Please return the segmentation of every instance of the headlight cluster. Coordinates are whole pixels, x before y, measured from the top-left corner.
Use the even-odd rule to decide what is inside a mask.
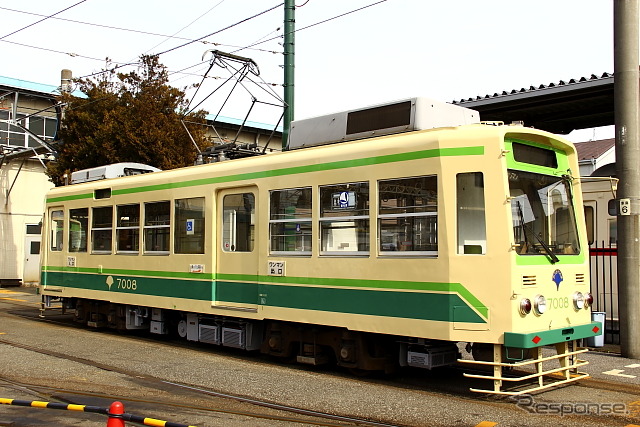
[[[530,313],[532,308],[532,304],[530,300],[527,298],[523,298],[520,303],[520,313],[524,315],[526,315]]]
[[[573,301],[573,305],[575,310],[579,310],[585,308],[589,308],[593,303],[593,296],[589,293],[583,294],[580,292],[575,292],[572,297]]]
[[[547,307],[547,303],[546,298],[542,295],[537,295],[534,299],[534,309],[536,314],[540,315],[544,313],[546,311]]]
[[[533,310],[534,313],[539,316],[545,313],[548,307],[547,300],[543,295],[538,294],[533,298],[533,302],[528,298],[521,299],[519,307],[519,311],[521,315],[528,315]],[[592,295],[588,292],[584,294],[578,291],[572,295],[573,306],[576,311],[583,309],[587,309],[592,306],[594,299]],[[551,300],[553,309],[559,308],[558,309],[568,308],[570,304],[567,297],[557,299],[555,298]]]

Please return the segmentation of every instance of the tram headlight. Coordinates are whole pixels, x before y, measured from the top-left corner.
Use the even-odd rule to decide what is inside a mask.
[[[585,307],[586,308],[588,308],[592,306],[594,301],[593,295],[591,293],[587,293],[584,295]]]
[[[585,301],[584,296],[581,292],[578,291],[573,294],[573,300],[574,308],[577,310],[583,309],[585,305]]]
[[[526,315],[530,313],[532,308],[532,303],[530,302],[532,301],[527,298],[523,298],[520,303],[520,307],[519,308],[520,312],[522,315]]]
[[[546,312],[547,306],[546,298],[542,295],[537,295],[534,299],[534,309],[536,314],[540,315]]]

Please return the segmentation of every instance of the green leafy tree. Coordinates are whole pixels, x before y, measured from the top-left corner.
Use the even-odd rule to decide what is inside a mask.
[[[87,98],[77,97],[64,92],[59,100],[66,105],[59,135],[61,142],[58,147],[57,161],[49,163],[47,173],[56,185],[64,184],[64,175],[74,171],[119,162],[139,162],[165,170],[194,164],[197,152],[191,137],[201,149],[209,145],[205,136],[205,111],[201,110],[184,116],[187,105],[184,91],[168,85],[168,74],[165,66],[160,64],[157,56],[142,55],[140,69],[126,74],[107,70],[96,77],[76,80],[79,89]],[[185,125],[189,130],[190,136],[185,129]]]

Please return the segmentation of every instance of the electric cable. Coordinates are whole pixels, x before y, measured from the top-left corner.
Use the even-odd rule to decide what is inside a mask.
[[[298,29],[294,30],[294,33],[308,29],[316,26],[348,15],[368,8],[385,2],[388,0],[381,0],[376,2],[375,2],[353,10],[335,16],[306,26]],[[280,36],[258,42],[232,52],[235,53],[245,49],[251,48],[257,45],[280,38],[282,37]],[[301,6],[302,8],[306,3]]]
[[[51,15],[47,16],[40,20],[14,31],[2,37],[0,37],[0,41],[1,40],[14,34],[31,27],[48,19],[68,10],[80,4],[85,2],[87,0],[82,0],[77,3]]]
[[[271,8],[247,18],[244,19],[228,26],[209,34],[175,47],[162,52],[155,54],[159,56],[168,53],[186,46],[190,44],[194,43],[203,39],[219,33],[255,18],[265,14],[283,5],[285,3],[281,3]]]
[[[219,2],[212,7],[206,12],[202,14],[197,18],[176,32],[171,36],[167,36],[164,40],[151,48],[147,50],[147,52],[151,50],[156,48],[162,44],[166,42],[172,38],[175,38],[175,36],[190,26],[209,13],[218,6],[226,0],[220,0]]]
[[[53,19],[78,24],[101,28],[113,30],[129,32],[137,34],[187,41],[191,41],[194,39],[177,36],[178,32],[173,35],[169,35],[165,34],[139,30],[95,23],[58,17],[56,16],[50,18]],[[0,10],[2,10],[34,16],[47,17],[47,15],[24,11],[0,6]],[[199,40],[200,43],[213,45],[216,46],[225,46],[233,48],[239,48],[243,46],[225,44],[203,40]],[[271,53],[278,53],[278,52],[257,48],[253,50]],[[25,44],[21,44],[21,46],[38,49],[42,49],[42,48]],[[215,8],[219,3],[201,16],[205,15]],[[201,18],[196,18],[192,23],[196,21]],[[58,51],[52,50],[53,53]],[[190,24],[183,28],[187,28]]]

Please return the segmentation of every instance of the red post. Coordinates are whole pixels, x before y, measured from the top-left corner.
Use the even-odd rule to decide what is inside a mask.
[[[121,416],[124,412],[124,406],[121,402],[117,401],[110,405],[108,414],[109,416],[107,423],[107,427],[125,427],[125,423]]]

